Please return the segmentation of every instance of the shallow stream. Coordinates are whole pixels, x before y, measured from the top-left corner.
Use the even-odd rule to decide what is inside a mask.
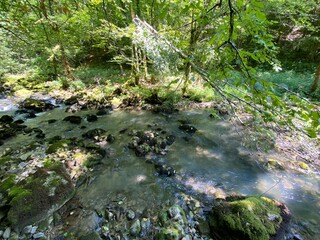
[[[320,174],[295,173],[281,170],[268,170],[260,159],[268,159],[268,154],[247,149],[242,145],[244,136],[240,129],[226,121],[213,120],[208,117],[209,113],[204,110],[193,110],[181,112],[171,115],[164,115],[141,111],[114,111],[107,115],[99,117],[98,121],[90,123],[85,120],[79,125],[72,124],[61,120],[66,116],[73,115],[65,112],[65,108],[57,108],[48,112],[37,114],[36,118],[25,120],[25,125],[32,128],[36,127],[42,129],[48,139],[58,135],[65,138],[79,137],[90,129],[101,128],[114,135],[116,139],[114,143],[102,146],[107,150],[108,154],[103,160],[103,164],[99,165],[90,184],[82,187],[79,192],[83,205],[97,209],[105,207],[110,200],[114,200],[114,196],[121,196],[129,201],[136,211],[143,211],[147,208],[157,208],[166,201],[175,201],[181,193],[193,194],[196,198],[209,200],[217,197],[221,197],[234,192],[239,194],[254,195],[263,195],[274,198],[287,204],[300,228],[307,225],[306,230],[300,229],[303,233],[310,228],[320,235],[318,227],[320,223]],[[176,170],[176,175],[172,177],[159,176],[155,170],[153,165],[138,157],[127,147],[130,137],[127,133],[122,134],[118,133],[124,129],[131,130],[155,130],[174,135],[177,139],[169,148],[167,154],[161,157]],[[27,135],[20,134],[16,137],[8,140],[0,148],[0,154],[6,147],[17,148],[27,144],[35,139]],[[191,125],[197,128],[197,132],[192,135],[184,132],[178,128],[181,121],[189,121]],[[11,114],[14,108],[9,106],[5,107],[6,103],[0,102],[0,115]],[[94,111],[83,111],[74,114],[82,117],[96,112]],[[59,120],[52,124],[47,124],[50,119]],[[23,118],[19,114],[16,119]],[[83,129],[79,127],[87,126]],[[273,157],[276,152],[272,152]],[[278,158],[282,157],[278,154]]]

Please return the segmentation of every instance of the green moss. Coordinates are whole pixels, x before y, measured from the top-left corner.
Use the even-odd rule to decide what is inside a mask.
[[[10,202],[10,205],[14,205],[32,194],[33,193],[29,190],[22,187],[16,186],[14,187],[12,187],[8,193],[9,197],[12,198]]]
[[[43,164],[44,168],[47,168],[45,169],[49,170],[53,171],[59,169],[57,168],[61,168],[62,164],[61,162],[53,159],[48,158],[46,159],[45,159],[43,163],[44,165]]]
[[[174,228],[167,228],[163,229],[160,229],[159,233],[157,233],[156,238],[158,240],[179,240],[180,238],[179,230]]]
[[[298,164],[301,169],[305,170],[309,170],[309,168],[307,164],[301,161],[298,163]]]
[[[269,169],[273,169],[284,170],[283,166],[276,160],[274,159],[269,159],[267,163],[267,168]]]
[[[233,239],[237,238],[241,239],[264,240],[268,240],[272,236],[276,234],[282,220],[279,209],[274,201],[270,199],[262,197],[249,197],[247,198],[223,203],[215,208],[212,213],[210,219],[210,225],[213,231],[222,232],[222,234],[226,234],[225,239]]]
[[[72,143],[71,140],[67,139],[63,139],[65,140],[61,140],[50,145],[47,150],[46,153],[49,154],[53,153],[59,150],[59,149],[63,149],[68,148],[71,143]]]
[[[96,165],[100,164],[102,159],[101,155],[97,154],[89,154],[87,158],[87,160],[85,160],[84,165],[84,166],[88,168],[92,168]]]
[[[3,165],[8,162],[12,160],[11,157],[7,156],[3,156],[5,157],[1,157],[0,160],[0,165]]]
[[[32,193],[30,190],[22,188],[23,187],[13,187],[9,192],[9,197],[11,197],[12,198],[9,204],[11,206],[18,206],[19,212],[20,214],[24,214],[29,212],[31,210],[32,206],[32,205],[28,199],[31,197]],[[8,219],[12,224],[16,224],[19,220],[19,216],[14,210],[13,212],[11,207],[8,213]]]
[[[15,185],[15,183],[16,175],[14,174],[10,174],[12,175],[7,176],[7,178],[6,178],[1,182],[0,187],[0,191],[7,191]]]

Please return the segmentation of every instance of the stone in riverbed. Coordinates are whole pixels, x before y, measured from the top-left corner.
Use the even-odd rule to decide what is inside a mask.
[[[42,232],[37,232],[39,233],[35,233],[33,236],[34,239],[44,239],[45,238],[45,234]]]
[[[83,134],[82,135],[82,136],[87,138],[90,139],[96,139],[103,135],[103,134],[107,132],[105,130],[100,128],[97,128],[95,129],[90,130]]]
[[[11,234],[11,228],[9,227],[7,228],[6,229],[3,234],[3,236],[2,234],[3,239],[9,239]]]
[[[176,171],[169,165],[163,162],[159,161],[160,162],[155,162],[154,164],[155,168],[159,175],[162,175],[170,177],[175,175]]]
[[[181,124],[179,127],[179,129],[187,133],[192,134],[196,132],[197,130],[195,127],[188,124]]]
[[[22,102],[21,107],[25,109],[30,110],[37,112],[41,112],[55,108],[56,107],[52,104],[43,100],[34,99],[30,98],[29,98]]]
[[[5,115],[0,118],[0,123],[12,123],[13,122],[13,118],[12,117],[8,115]]]
[[[82,119],[80,116],[70,116],[66,117],[62,120],[65,121],[69,121],[71,123],[76,124],[80,124]]]
[[[92,232],[84,236],[80,237],[80,240],[101,240],[101,238],[97,232]]]
[[[127,212],[127,216],[128,220],[133,220],[135,217],[135,212],[132,210],[128,210]]]
[[[184,237],[185,233],[184,229],[187,227],[187,221],[186,216],[184,211],[181,207],[177,205],[173,205],[168,210],[160,212],[159,218],[162,225],[162,226],[159,231],[156,235],[156,239],[161,240],[179,240]]]
[[[95,115],[87,115],[86,119],[87,119],[88,122],[93,122],[98,120],[97,116]]]
[[[130,230],[130,235],[134,236],[138,236],[141,230],[141,224],[139,219],[138,219],[131,225]]]

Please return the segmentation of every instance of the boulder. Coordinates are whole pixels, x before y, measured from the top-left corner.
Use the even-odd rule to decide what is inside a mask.
[[[87,119],[88,122],[93,122],[98,120],[97,116],[95,115],[87,115],[86,119]]]
[[[105,130],[100,128],[98,128],[90,130],[83,134],[81,135],[86,138],[95,140],[97,139],[106,133],[106,131]]]
[[[69,105],[68,106],[78,103],[78,96],[73,96],[69,98],[64,101],[65,105]]]
[[[241,239],[258,240],[281,239],[283,238],[284,230],[287,226],[291,215],[288,209],[282,204],[274,200],[264,197],[253,196],[247,197],[237,196],[239,197],[230,197],[223,201],[219,202],[219,204],[212,209],[209,215],[209,222],[211,237],[219,239]]]
[[[176,172],[173,168],[174,167],[172,167],[166,163],[162,162],[155,162],[154,164],[155,168],[159,175],[167,176],[169,177],[174,176]]]
[[[80,124],[82,120],[83,119],[79,116],[68,116],[64,118],[63,121],[69,121],[71,123],[76,124]]]
[[[7,177],[5,181],[1,183],[0,190],[5,194],[7,203],[6,203],[9,207],[7,218],[12,227],[18,231],[22,230],[26,226],[32,224],[45,218],[54,211],[58,209],[74,195],[74,187],[62,163],[54,161],[48,161],[43,165],[45,167],[37,168],[34,174],[30,174],[27,178],[15,182],[15,176],[13,175]]]
[[[3,115],[0,119],[0,123],[12,123],[13,122],[13,118],[11,116],[7,115]]]
[[[27,99],[23,101],[20,107],[25,109],[30,110],[37,112],[41,112],[55,108],[56,107],[52,104],[43,100],[34,99],[30,98],[27,98]]]
[[[196,132],[197,130],[194,126],[187,124],[181,124],[179,127],[179,129],[187,133],[192,134]]]

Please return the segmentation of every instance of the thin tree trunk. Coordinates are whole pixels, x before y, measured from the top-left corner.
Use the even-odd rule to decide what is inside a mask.
[[[147,80],[148,78],[148,71],[147,62],[147,58],[146,54],[142,49],[141,51],[143,55],[143,59],[144,73],[144,80]]]
[[[312,85],[310,90],[311,92],[311,93],[315,91],[317,88],[320,77],[320,63],[317,68],[317,72],[316,70],[314,81]]]
[[[63,46],[61,46],[61,53],[62,61],[64,68],[64,75],[68,77],[70,79],[75,80],[75,78],[73,74],[69,63],[67,58],[66,53]]]
[[[200,31],[197,30],[196,22],[194,20],[194,14],[192,11],[192,22],[190,32],[189,46],[188,53],[188,59],[190,58],[191,54],[192,56],[192,51],[194,51],[195,46],[196,42],[200,35]],[[190,61],[191,60],[187,60],[185,67],[185,79],[184,84],[182,88],[182,94],[184,95],[186,91],[188,84],[191,71],[192,67]]]

